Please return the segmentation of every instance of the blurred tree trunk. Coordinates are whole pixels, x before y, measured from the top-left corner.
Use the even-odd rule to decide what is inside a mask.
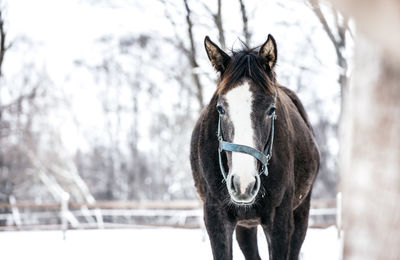
[[[195,83],[197,92],[196,95],[200,108],[201,109],[202,109],[204,105],[203,94],[203,88],[201,84],[199,76],[197,72],[199,67],[198,65],[196,53],[195,43],[193,29],[193,24],[191,16],[191,12],[192,13],[187,0],[183,0],[185,6],[186,14],[186,22],[188,35],[190,43],[190,48],[188,54],[189,61],[192,69],[192,72],[191,72],[194,83]]]
[[[5,163],[3,153],[4,153],[3,149],[3,144],[2,140],[3,136],[3,124],[2,120],[3,110],[1,94],[1,90],[2,86],[0,81],[0,176],[3,178],[0,178],[0,189],[1,187],[0,200],[2,202],[6,202],[7,200],[6,196],[7,192],[6,193],[6,188],[9,184],[7,177],[5,178],[4,179],[3,174]],[[0,79],[1,81],[2,73],[2,66],[4,58],[5,52],[6,52],[5,43],[6,36],[4,28],[4,23],[2,11],[1,6],[0,7]],[[0,209],[0,213],[9,213],[10,211],[9,209],[3,208],[5,209]],[[6,224],[6,220],[0,220],[0,225],[2,226]]]
[[[399,259],[400,255],[400,117],[400,49],[400,37],[398,31],[400,27],[400,1],[382,1],[373,0],[367,3],[357,0],[348,1],[342,0],[333,1],[345,12],[354,18],[358,30],[356,36],[354,74],[345,107],[342,129],[343,134],[342,145],[342,179],[343,203],[344,259],[356,259],[389,260]]]
[[[4,58],[6,51],[5,43],[6,39],[6,35],[4,27],[4,23],[3,12],[0,5],[0,79],[2,76],[2,67]],[[1,90],[2,86],[0,81],[0,138],[1,140],[2,132],[1,134],[2,124],[1,122],[2,118],[2,105]],[[0,164],[1,162],[1,158],[0,159]],[[1,168],[1,163],[0,166]]]
[[[6,39],[6,35],[4,27],[4,22],[1,7],[0,10],[0,78],[2,75],[2,66],[6,49],[5,43]]]

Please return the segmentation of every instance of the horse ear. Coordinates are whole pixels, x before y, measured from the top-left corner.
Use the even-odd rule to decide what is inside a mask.
[[[206,36],[204,41],[205,47],[208,57],[211,62],[211,63],[216,70],[222,73],[224,72],[230,60],[230,59],[229,55],[219,48],[216,44],[212,42],[208,36]]]
[[[267,41],[262,45],[259,51],[259,55],[268,65],[271,70],[274,66],[275,66],[277,58],[277,49],[275,39],[269,33]]]

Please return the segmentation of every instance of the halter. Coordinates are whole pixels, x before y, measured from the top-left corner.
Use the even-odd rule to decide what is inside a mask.
[[[223,140],[221,128],[221,114],[219,114],[217,135],[219,143],[218,153],[219,159],[219,164],[220,168],[224,181],[226,181],[228,175],[225,171],[222,161],[222,157],[221,155],[222,151],[226,151],[237,152],[247,154],[252,156],[262,163],[262,168],[259,175],[263,174],[267,177],[269,173],[268,170],[268,163],[272,156],[272,151],[274,136],[274,124],[276,117],[275,110],[271,116],[271,126],[265,150],[262,152],[252,147],[244,145],[227,142]],[[277,94],[276,90],[274,90],[274,102],[272,107],[276,108],[276,104]]]

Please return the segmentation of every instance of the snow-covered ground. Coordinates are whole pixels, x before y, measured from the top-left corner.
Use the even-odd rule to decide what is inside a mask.
[[[68,231],[64,241],[61,231],[36,231],[0,232],[1,259],[13,260],[26,259],[38,260],[71,259],[77,260],[82,259],[88,260],[117,259],[132,259],[137,260],[146,259],[172,259],[176,260],[183,259],[213,259],[207,236],[199,229],[195,229],[151,228],[140,228],[136,229],[100,230],[78,230]],[[325,229],[309,229],[302,251],[302,260],[337,260],[339,253],[339,244],[335,227]],[[262,259],[268,259],[267,245],[263,233],[259,229],[259,246]],[[234,260],[244,259],[236,242],[234,242]]]

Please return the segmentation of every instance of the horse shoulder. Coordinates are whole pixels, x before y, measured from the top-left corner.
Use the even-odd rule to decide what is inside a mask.
[[[293,140],[295,149],[294,166],[295,191],[294,204],[295,209],[306,198],[311,189],[316,177],[318,171],[320,158],[319,151],[314,135],[313,130],[303,105],[297,95],[291,90],[282,86],[279,88],[282,89],[284,93],[290,100],[292,104],[290,104],[289,109],[290,119],[293,126],[296,130]]]

